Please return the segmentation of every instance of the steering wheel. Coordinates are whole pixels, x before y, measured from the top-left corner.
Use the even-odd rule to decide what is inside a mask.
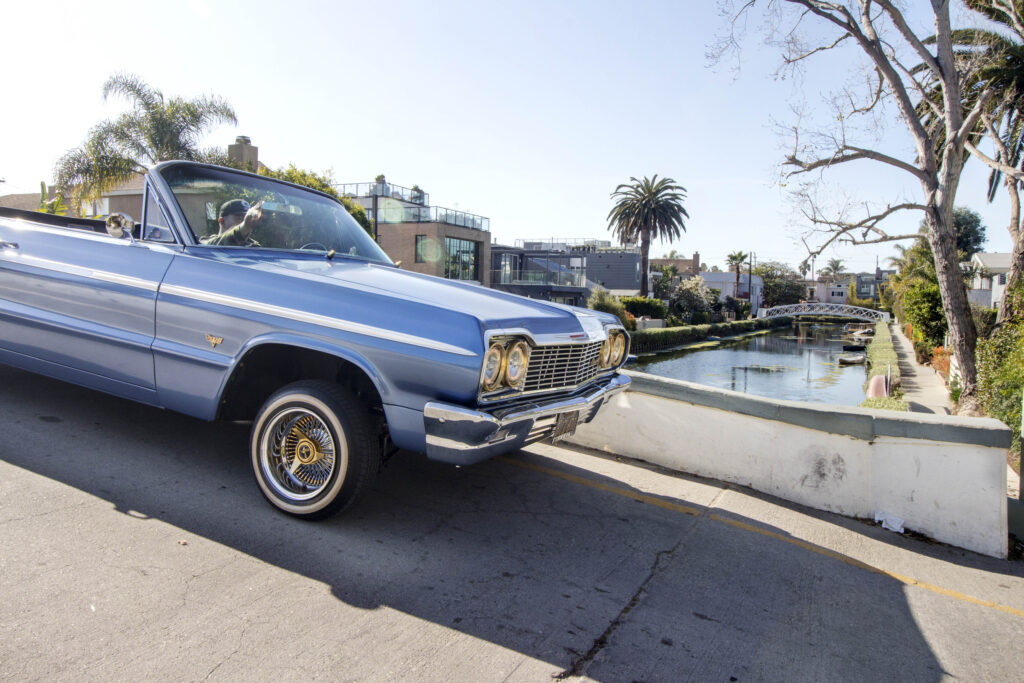
[[[302,245],[298,248],[301,250],[316,248],[325,252],[329,251],[326,246],[318,242],[313,242]]]

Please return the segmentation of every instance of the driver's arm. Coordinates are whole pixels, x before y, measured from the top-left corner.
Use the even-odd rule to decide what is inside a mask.
[[[262,218],[262,200],[248,210],[242,222],[235,228],[243,240],[249,237],[251,233],[258,225]]]

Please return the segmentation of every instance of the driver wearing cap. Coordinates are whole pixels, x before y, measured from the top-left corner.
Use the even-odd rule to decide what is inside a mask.
[[[220,208],[218,221],[220,228],[217,234],[208,235],[200,240],[203,244],[214,246],[235,246],[260,247],[259,243],[249,235],[262,220],[262,202],[252,206],[246,201],[239,198],[224,203]]]

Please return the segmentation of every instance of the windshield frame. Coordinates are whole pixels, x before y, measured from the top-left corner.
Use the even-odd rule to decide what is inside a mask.
[[[203,243],[190,222],[168,177],[168,173],[186,167],[196,170],[197,177],[209,173],[211,180],[218,180],[217,176],[236,176],[238,185],[278,186],[284,194],[292,196],[298,195],[308,201],[316,203],[325,201],[341,213],[342,229],[354,231],[353,236],[361,249],[372,253],[350,253],[346,251],[336,251],[335,256],[371,263],[394,266],[393,262],[380,246],[348,212],[347,208],[336,198],[324,192],[283,180],[217,165],[186,161],[172,161],[161,163],[151,168],[149,174],[173,209],[183,237],[187,246],[208,249],[242,250],[260,252],[283,252],[307,255],[325,255],[326,251],[273,246],[263,247],[218,245]]]

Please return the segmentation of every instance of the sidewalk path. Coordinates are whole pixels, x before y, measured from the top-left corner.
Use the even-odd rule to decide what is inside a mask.
[[[899,368],[902,378],[902,387],[905,401],[909,404],[912,412],[943,414],[951,415],[953,406],[942,376],[931,368],[917,363],[911,342],[904,334],[899,325],[895,323],[891,325],[893,345],[899,358]]]

